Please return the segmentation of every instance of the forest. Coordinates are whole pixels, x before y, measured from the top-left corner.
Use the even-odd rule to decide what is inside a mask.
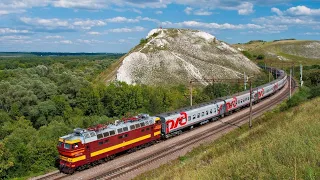
[[[55,161],[58,156],[56,146],[59,137],[68,134],[76,127],[85,128],[98,124],[112,122],[116,119],[141,113],[148,113],[152,115],[163,112],[169,111],[189,105],[189,87],[183,84],[166,87],[161,86],[129,85],[122,82],[115,82],[107,86],[101,82],[97,83],[93,80],[111,64],[118,60],[121,55],[98,55],[86,56],[77,56],[41,57],[37,56],[13,57],[8,58],[0,57],[0,179],[7,179],[19,177],[28,177],[40,174],[55,169]],[[194,104],[208,101],[217,97],[229,95],[243,90],[243,85],[217,84],[204,87],[199,85],[194,88]],[[320,66],[309,67],[305,74],[306,85],[319,93]],[[261,74],[254,86],[268,82],[268,74]]]

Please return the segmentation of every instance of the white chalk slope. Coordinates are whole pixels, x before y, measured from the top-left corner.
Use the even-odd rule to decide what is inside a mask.
[[[246,74],[259,73],[259,68],[237,50],[225,43],[219,41],[213,36],[205,32],[192,30],[180,29],[152,29],[147,36],[147,43],[135,47],[131,53],[127,54],[118,70],[116,79],[120,81],[124,81],[130,84],[147,84],[151,85],[172,84],[170,85],[188,83],[193,78],[199,79],[206,78],[242,78],[245,71]]]

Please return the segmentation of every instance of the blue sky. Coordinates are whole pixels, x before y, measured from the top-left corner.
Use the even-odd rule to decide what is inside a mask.
[[[170,28],[185,28],[202,30],[210,33],[219,39],[231,43],[241,43],[256,39],[271,40],[285,38],[293,38],[307,40],[320,40],[320,0],[249,0],[245,1],[235,0],[130,0],[0,0],[0,51],[39,51],[62,52],[126,52],[138,44],[140,39],[145,37],[150,30],[157,27]]]

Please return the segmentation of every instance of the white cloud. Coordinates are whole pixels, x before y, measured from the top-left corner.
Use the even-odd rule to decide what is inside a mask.
[[[190,7],[186,7],[188,8],[185,8],[184,12],[189,15],[190,15],[193,9]]]
[[[62,40],[58,42],[55,43],[68,44],[73,44],[73,42],[69,40]]]
[[[106,19],[106,22],[117,23],[125,23],[123,22],[130,23],[135,23],[140,21],[137,19],[129,19],[125,17],[116,17],[112,18]]]
[[[212,12],[204,10],[205,9],[201,9],[196,11],[195,10],[194,15],[204,16],[208,16],[212,14]]]
[[[57,35],[53,36],[46,36],[45,39],[63,39],[64,37]]]
[[[137,27],[129,28],[119,28],[111,29],[107,30],[110,32],[117,33],[123,33],[136,32],[140,32],[145,30],[146,29],[140,26],[135,26]]]
[[[87,33],[87,34],[92,35],[101,35],[103,33],[92,31],[88,32]]]
[[[107,7],[109,5],[105,2],[100,0],[54,0],[50,2],[51,5],[55,7],[69,8],[80,9],[103,9]]]
[[[271,7],[271,12],[273,12],[280,16],[284,15],[283,14],[283,13],[280,9],[273,7],[272,9]]]
[[[160,23],[160,21],[159,20],[147,17],[143,17],[139,16],[136,18],[141,21],[148,21],[156,23]]]
[[[214,23],[207,23],[195,21],[183,21],[185,22],[174,23],[179,27],[189,27],[198,28],[215,29],[261,29],[264,27],[259,25],[253,24],[237,24],[237,25],[226,23],[222,24]]]
[[[37,18],[21,17],[20,20],[24,23],[28,25],[32,26],[37,29],[57,30],[72,30],[83,29],[88,30],[92,28],[93,27],[104,26],[108,24],[102,20],[93,20],[89,19],[81,20],[83,19],[78,19],[70,20],[72,19],[65,20],[56,18],[48,19]]]
[[[241,15],[246,15],[250,14],[254,12],[253,8],[253,4],[248,2],[245,2],[241,4],[237,7],[236,7],[238,10],[238,14]]]
[[[305,33],[303,34],[305,35],[320,35],[320,32],[307,32]]]
[[[12,35],[14,36],[0,36],[0,44],[29,44],[33,42],[31,41],[29,36],[18,36]]]
[[[74,22],[73,23],[74,26],[78,26],[82,28],[83,29],[91,29],[93,27],[100,26],[104,26],[108,24],[101,20],[93,20],[87,19],[85,20],[77,20]]]
[[[21,17],[20,20],[26,24],[31,25],[38,26],[47,27],[48,29],[54,27],[62,27],[66,28],[70,26],[69,25],[68,21],[55,18],[51,19],[32,18],[25,17]]]
[[[140,10],[136,9],[132,9],[133,12],[140,14],[142,14],[142,12]]]
[[[155,14],[163,14],[163,12],[161,11],[156,11]]]
[[[93,39],[91,40],[77,39],[77,42],[81,43],[92,44],[102,43],[105,41],[95,40]]]
[[[300,15],[305,16],[320,15],[320,9],[311,9],[305,6],[295,6],[297,7],[292,7],[287,10],[286,9],[286,13],[287,13],[291,15]]]
[[[31,33],[27,30],[20,30],[8,28],[0,28],[0,34],[24,34]]]
[[[281,24],[288,25],[315,25],[320,23],[312,19],[307,17],[299,17],[281,16],[268,16],[266,17],[262,17],[254,19],[253,18],[253,22],[255,22],[261,24],[270,24],[277,25]]]

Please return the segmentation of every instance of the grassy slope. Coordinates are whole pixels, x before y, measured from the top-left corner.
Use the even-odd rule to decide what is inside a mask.
[[[232,46],[241,48],[250,52],[250,53],[255,55],[264,54],[266,55],[266,59],[280,61],[276,56],[278,55],[283,57],[289,60],[288,62],[294,62],[298,63],[301,62],[306,65],[309,64],[307,65],[319,64],[320,62],[320,58],[315,59],[303,57],[291,54],[290,53],[283,50],[284,45],[285,46],[292,45],[292,49],[290,50],[297,51],[298,51],[303,54],[303,49],[299,47],[307,43],[313,42],[315,41],[294,40],[283,40],[285,41],[269,42],[256,42],[249,44],[235,44]]]
[[[202,145],[180,158],[155,170],[145,173],[135,179],[294,179],[295,173],[295,164],[296,168],[297,179],[320,179],[320,98],[318,98],[283,112],[278,109],[267,113],[254,122],[254,128],[248,131],[247,125],[241,128],[228,134],[215,142]]]

